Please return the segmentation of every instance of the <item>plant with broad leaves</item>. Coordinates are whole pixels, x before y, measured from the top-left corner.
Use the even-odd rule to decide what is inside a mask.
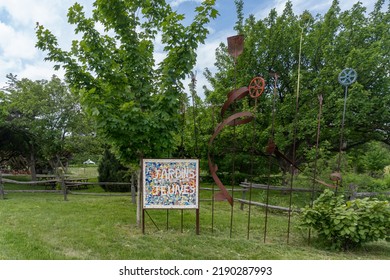
[[[343,195],[336,195],[331,191],[327,189],[321,195],[314,203],[312,207],[308,206],[303,209],[300,218],[300,222],[301,226],[314,229],[318,233],[318,237],[332,248],[346,250],[360,245],[364,243],[390,238],[390,207],[389,202],[366,198],[349,201],[345,201]]]

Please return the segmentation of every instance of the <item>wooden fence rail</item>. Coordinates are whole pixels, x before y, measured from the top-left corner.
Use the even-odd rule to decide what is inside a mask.
[[[59,193],[59,194],[63,192],[60,190],[4,190],[5,194],[10,193]]]
[[[42,175],[38,181],[21,181],[0,177],[0,182],[1,186],[0,193],[0,199],[4,199],[4,195],[8,193],[56,193],[64,195],[64,200],[67,200],[67,194],[77,194],[107,196],[132,196],[132,203],[136,204],[135,195],[136,194],[134,180],[131,182],[88,182],[88,178],[58,178],[46,180],[41,180],[48,177]],[[131,186],[131,194],[124,194],[88,193],[74,192],[70,190],[75,189],[85,189],[93,185],[126,185]],[[50,189],[40,190],[33,189],[27,190],[14,190],[5,188],[4,183],[19,185],[40,185]],[[60,186],[61,190],[55,189],[57,184]],[[53,176],[49,176],[50,179]]]
[[[241,199],[237,199],[238,202],[245,204],[257,206],[273,209],[278,210],[290,212],[299,212],[302,210],[298,209],[293,209],[291,208],[273,205],[263,203],[252,201]]]
[[[134,182],[87,182],[88,178],[72,178],[56,179],[32,181],[18,181],[2,177],[0,184],[7,183],[22,185],[44,185],[54,187],[58,183],[64,183],[68,191],[74,187],[76,188],[82,186],[87,187],[93,185],[126,185],[133,186],[132,191],[134,191]],[[236,199],[242,204],[251,204],[259,206],[267,206],[266,204],[246,200],[245,197],[246,192],[251,188],[256,189],[279,191],[286,193],[291,192],[322,192],[322,190],[314,190],[306,188],[291,188],[283,186],[276,186],[246,182],[240,183],[238,188],[232,188],[228,191],[242,192],[242,199]],[[351,188],[345,192],[350,194],[350,198],[353,199],[359,197],[371,197],[381,195],[390,196],[390,192],[357,192],[355,188]],[[46,193],[61,193],[61,190],[7,190],[2,184],[2,193],[21,193],[25,192]],[[286,211],[290,211],[286,207],[268,205],[269,208]],[[214,188],[204,188],[200,187],[200,190],[212,191]],[[70,192],[73,194],[92,194],[90,193]],[[219,188],[214,189],[217,193]],[[102,193],[97,195],[103,195]]]
[[[31,181],[20,181],[4,178],[1,180],[5,183],[9,183],[23,185],[42,185],[50,183],[60,183],[63,181],[60,179],[47,180]],[[72,181],[65,179],[64,178],[64,182],[69,185],[75,184],[96,185],[130,185],[133,183],[129,182],[130,183],[124,182],[85,182],[72,180]]]
[[[252,188],[255,189],[260,189],[267,190],[267,189],[271,190],[287,192],[312,192],[314,191],[312,189],[304,188],[293,188],[281,186],[275,186],[263,184],[258,184],[252,183]],[[243,182],[239,185],[246,188],[250,188],[250,183],[248,182]],[[321,192],[321,190],[314,190],[316,192]]]

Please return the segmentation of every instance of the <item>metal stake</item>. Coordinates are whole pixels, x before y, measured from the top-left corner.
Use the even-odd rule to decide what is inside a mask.
[[[268,157],[268,168],[269,170],[267,183],[266,198],[265,216],[264,235],[264,244],[266,241],[268,224],[269,196],[271,180],[271,169],[272,165],[271,158],[271,154],[269,154]],[[279,75],[275,72],[270,72],[270,73],[274,78],[273,100],[272,115],[271,137],[271,142],[274,143],[274,128],[275,118],[276,108],[277,86],[277,82]]]
[[[315,188],[317,173],[317,164],[319,152],[319,146],[320,130],[321,118],[322,112],[323,98],[321,93],[318,97],[319,101],[319,111],[317,123],[317,128],[316,147],[316,154],[314,164],[313,178],[312,185],[311,199],[310,203],[310,207],[314,206],[313,205]],[[311,228],[309,228],[308,237],[308,242],[310,245],[311,237]]]
[[[346,111],[346,107],[348,91],[348,86],[355,82],[357,78],[357,74],[355,70],[351,68],[345,68],[345,69],[341,71],[338,77],[338,80],[341,85],[344,86],[345,90],[344,99],[344,103],[342,119],[340,134],[339,153],[337,168],[337,170],[341,175],[341,156],[343,148],[343,141],[344,127]],[[336,192],[337,194],[339,184],[337,181],[336,188]]]

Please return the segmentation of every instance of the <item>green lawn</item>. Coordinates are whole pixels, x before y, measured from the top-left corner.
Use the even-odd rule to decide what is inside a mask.
[[[68,167],[68,171],[69,175],[76,176],[74,177],[91,178],[97,178],[98,176],[97,166],[93,165],[87,165],[80,167],[76,166],[72,166]]]
[[[296,217],[292,216],[292,229],[289,245],[286,241],[287,223],[287,215],[273,211],[269,218],[267,243],[263,243],[264,219],[264,210],[256,207],[251,207],[251,221],[249,239],[247,238],[248,218],[248,207],[243,212],[239,208],[240,204],[236,203],[233,218],[233,231],[230,239],[230,208],[226,202],[215,203],[214,222],[213,229],[211,224],[212,214],[210,201],[201,201],[200,216],[201,231],[199,236],[195,235],[195,211],[183,211],[183,226],[181,222],[181,210],[169,211],[168,216],[169,223],[167,228],[167,212],[154,210],[148,212],[159,229],[155,227],[150,219],[146,216],[146,235],[142,234],[140,229],[136,226],[136,207],[132,204],[130,196],[68,195],[68,201],[63,201],[62,194],[26,193],[8,193],[5,200],[0,200],[0,259],[36,259],[40,260],[63,259],[73,259],[77,260],[90,259],[116,260],[127,259],[182,259],[186,260],[191,259],[296,259],[300,260],[311,259],[390,259],[390,244],[384,241],[368,244],[358,250],[347,252],[326,251],[313,240],[311,245],[307,245],[306,234],[297,229]],[[203,198],[209,194],[202,194]]]

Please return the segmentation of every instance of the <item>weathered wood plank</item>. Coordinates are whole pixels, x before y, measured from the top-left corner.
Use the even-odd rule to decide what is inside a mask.
[[[357,192],[356,195],[356,197],[370,197],[380,195],[385,195],[390,196],[390,192]]]
[[[263,203],[252,201],[240,199],[237,199],[237,201],[241,203],[253,205],[261,207],[269,207],[267,208],[278,210],[285,211],[289,212],[290,211],[299,212],[302,210],[298,209],[290,209],[287,207],[278,206],[274,205],[271,205]]]
[[[8,183],[24,185],[41,185],[45,184],[54,183],[60,182],[60,180],[51,180],[33,181],[21,181],[13,180],[5,178],[2,178],[3,182]]]
[[[275,186],[263,184],[259,184],[253,183],[252,186],[252,188],[257,189],[266,189],[279,191],[290,192],[290,191],[297,192],[310,192],[314,191],[312,189],[302,188],[293,188],[281,186]],[[246,182],[244,182],[240,184],[240,186],[248,188],[250,188],[250,183]],[[314,190],[317,192],[322,191],[320,190]]]
[[[5,190],[5,194],[10,193],[62,193],[62,191],[60,190]]]

